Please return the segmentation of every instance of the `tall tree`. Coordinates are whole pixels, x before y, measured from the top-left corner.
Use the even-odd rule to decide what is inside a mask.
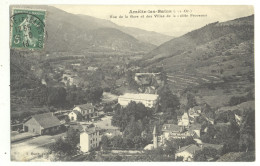
[[[179,109],[180,105],[180,102],[178,97],[172,93],[167,85],[160,89],[160,91],[158,93],[160,97],[161,108],[163,112],[166,112],[168,108],[172,108],[172,110],[171,111],[175,112],[175,110]]]
[[[244,110],[242,116],[242,123],[240,129],[240,137],[239,146],[240,150],[244,151],[255,150],[255,111],[251,109],[247,110]]]

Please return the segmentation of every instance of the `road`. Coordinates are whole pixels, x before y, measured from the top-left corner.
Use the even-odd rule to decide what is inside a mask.
[[[32,161],[35,159],[39,160],[38,159],[38,156],[46,155],[48,151],[48,146],[55,142],[57,139],[65,135],[65,133],[61,133],[53,136],[48,135],[40,136],[23,141],[22,142],[14,143],[11,144],[11,160],[14,161]]]

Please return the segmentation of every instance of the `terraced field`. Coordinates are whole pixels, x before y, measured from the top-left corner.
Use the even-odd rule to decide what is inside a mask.
[[[167,76],[167,80],[171,87],[174,91],[182,90],[188,87],[192,87],[204,84],[204,83],[219,82],[222,80],[220,77],[213,75],[200,75],[196,74],[196,76],[193,75],[188,73],[178,73],[174,74],[168,74]]]

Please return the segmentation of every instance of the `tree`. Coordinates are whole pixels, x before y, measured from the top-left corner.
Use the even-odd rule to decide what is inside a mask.
[[[216,135],[216,131],[215,127],[211,124],[208,124],[207,127],[207,132],[205,134],[201,136],[201,140],[206,143],[214,143],[214,138]]]
[[[164,152],[168,157],[173,158],[174,161],[176,151],[177,149],[177,147],[175,143],[168,141],[165,142],[166,146],[164,150]]]
[[[110,142],[110,141],[108,137],[104,135],[101,137],[102,150],[103,148],[105,150],[108,146],[109,148]]]
[[[46,86],[42,85],[43,86],[38,86],[40,87],[36,88],[29,92],[31,93],[27,94],[29,98],[33,103],[34,105],[41,106],[46,105],[47,101],[48,94],[48,90]]]
[[[206,147],[201,150],[196,151],[193,158],[194,158],[194,161],[208,161],[208,159],[211,159],[216,160],[216,159],[218,155],[218,151],[215,149],[210,147]]]
[[[116,155],[113,159],[112,161],[122,161],[122,156]]]
[[[111,106],[105,106],[103,110],[104,110],[105,113],[109,112],[113,112],[113,110]]]
[[[138,85],[134,79],[133,80],[134,74],[132,71],[127,71],[126,76],[126,80],[128,84],[131,89],[137,90],[139,86]]]
[[[86,91],[87,95],[87,100],[93,103],[99,102],[100,101],[102,96],[103,96],[103,89],[100,87],[92,87]]]
[[[76,147],[77,145],[80,141],[80,133],[79,131],[72,128],[69,128],[67,132],[67,138],[66,142],[70,144],[71,146]]]
[[[127,137],[123,138],[123,147],[128,148],[133,148],[134,147],[134,143],[133,138],[132,138]]]
[[[180,106],[180,102],[177,96],[173,94],[172,93],[170,90],[168,86],[164,86],[158,93],[160,97],[161,108],[163,112],[166,112],[167,110],[167,108],[172,108],[171,111],[174,111],[175,114],[175,110],[177,110]]]
[[[240,129],[240,135],[239,146],[240,150],[247,152],[247,151],[252,150],[250,151],[255,150],[255,111],[251,109],[248,110],[244,110],[242,116],[242,121]]]
[[[192,138],[194,137],[188,136],[190,137],[186,137],[185,139],[174,139],[167,141],[169,142],[175,146],[175,148],[177,148],[187,146],[192,144],[196,144],[196,141]]]
[[[115,147],[118,148],[122,148],[123,142],[123,140],[121,136],[114,136],[111,140],[111,144],[115,149]]]
[[[140,136],[143,130],[143,128],[142,130],[143,126],[141,122],[140,121],[136,121],[132,120],[127,126],[124,131],[124,136],[127,137],[134,138],[136,136]]]
[[[144,145],[143,144],[143,140],[141,136],[135,136],[133,139],[133,143],[135,148],[137,149],[143,147]]]
[[[201,109],[202,113],[203,113],[207,116],[206,117],[210,118],[215,119],[215,112],[210,106],[210,104],[209,106],[206,102],[202,107],[202,111]]]
[[[67,105],[66,100],[66,94],[67,96],[65,88],[61,87],[55,88],[57,87],[53,87],[48,89],[48,98],[47,103],[49,106],[64,107],[62,106]]]
[[[90,161],[94,161],[96,157],[96,152],[95,151],[91,151],[86,157],[85,160]]]
[[[238,152],[239,150],[239,140],[237,139],[229,139],[225,140],[222,151],[222,154],[225,154],[231,152]]]
[[[170,153],[175,151],[170,147],[169,146],[169,150],[168,148],[167,151],[162,148],[163,147],[158,147],[158,148],[146,151],[145,150],[146,159],[144,160],[149,161],[174,161],[175,159],[174,155],[176,154],[172,153],[174,154]]]
[[[112,125],[120,127],[121,131],[124,131],[127,126],[130,122],[131,121],[136,121],[141,120],[142,123],[145,118],[150,118],[152,114],[152,111],[147,109],[142,103],[138,103],[138,104],[134,102],[130,102],[127,107],[119,109],[120,110],[115,110],[115,114],[113,116],[112,121]]]
[[[188,93],[187,96],[187,106],[188,108],[186,109],[193,108],[195,106],[197,106],[197,103],[194,95],[190,93]]]
[[[77,146],[73,146],[69,143],[60,138],[61,139],[58,139],[55,143],[50,146],[50,154],[51,152],[54,156],[54,160],[57,161],[62,161],[60,160],[64,161],[69,160],[71,156],[77,154],[78,149]]]

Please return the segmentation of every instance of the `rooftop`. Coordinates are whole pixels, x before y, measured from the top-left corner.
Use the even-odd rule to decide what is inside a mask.
[[[91,104],[93,103],[86,103],[88,104],[76,105],[75,105],[74,109],[76,107],[80,107],[80,108],[85,110],[86,109],[91,109],[95,107]]]
[[[162,128],[162,131],[170,131],[181,132],[182,131],[182,127],[174,124],[164,124]]]
[[[202,146],[203,148],[208,147],[214,148],[214,149],[218,150],[222,148],[224,146],[222,145],[215,144],[203,143]]]
[[[141,93],[137,94],[131,93],[126,93],[123,95],[119,96],[119,98],[133,99],[138,100],[155,100],[159,97],[158,96],[157,94],[147,94]]]
[[[43,113],[45,114],[41,114],[33,115],[32,118],[33,118],[39,123],[41,127],[45,128],[49,128],[61,125],[61,124],[58,118],[51,113]]]
[[[85,131],[87,134],[91,134],[94,133],[100,129],[96,127],[91,127],[93,128],[89,128],[85,129]]]
[[[82,115],[81,116],[83,115],[78,111],[76,110],[71,111],[76,114],[78,116]]]
[[[201,130],[202,126],[199,124],[191,124],[190,128],[188,129],[191,130]]]
[[[115,136],[122,135],[122,131],[121,133],[120,130],[116,129],[109,129],[103,133],[105,134],[103,135],[111,136]]]
[[[189,153],[193,154],[197,151],[202,149],[198,146],[194,144],[189,144],[191,145],[185,146],[180,148],[177,152],[178,153],[185,151],[189,152]]]

